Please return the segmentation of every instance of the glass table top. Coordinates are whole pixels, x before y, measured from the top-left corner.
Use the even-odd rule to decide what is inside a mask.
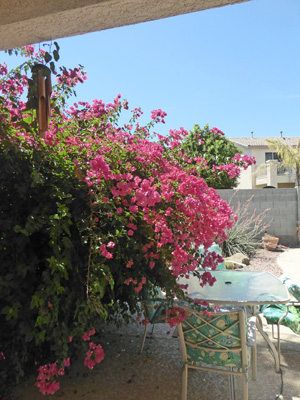
[[[285,304],[290,300],[287,288],[279,279],[269,272],[259,271],[245,271],[226,270],[222,271],[210,271],[212,275],[217,279],[213,286],[208,285],[201,287],[199,283],[199,279],[191,274],[189,279],[183,278],[178,279],[178,284],[188,284],[189,286],[187,290],[188,296],[195,299],[218,304],[241,304],[248,305],[271,304]]]

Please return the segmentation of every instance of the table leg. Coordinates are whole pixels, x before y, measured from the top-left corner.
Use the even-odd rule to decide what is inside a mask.
[[[257,321],[256,325],[258,330],[268,345],[272,353],[275,363],[275,371],[278,372],[280,371],[280,366],[278,353],[274,345],[271,341],[268,335],[263,329],[261,317],[257,314],[256,315],[257,319],[255,320]]]

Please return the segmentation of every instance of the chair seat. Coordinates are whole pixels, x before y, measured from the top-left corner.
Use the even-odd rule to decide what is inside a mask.
[[[289,311],[286,317],[282,320],[281,324],[291,329],[296,334],[300,335],[300,307],[290,306]],[[263,314],[269,324],[277,324],[280,319],[286,314],[287,308],[285,305],[272,305],[266,306],[263,310]]]
[[[209,364],[213,366],[232,368],[236,368],[239,369],[243,368],[241,354],[233,352],[226,352],[214,351],[202,349],[196,349],[191,346],[187,344],[186,345],[187,354],[189,362],[193,362],[197,366],[203,363],[207,365]],[[251,353],[251,349],[247,346],[247,361],[250,365]]]

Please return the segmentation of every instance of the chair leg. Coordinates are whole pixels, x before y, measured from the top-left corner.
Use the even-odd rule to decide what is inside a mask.
[[[146,337],[147,332],[148,324],[145,324],[145,329],[141,345],[140,349],[139,354],[142,354],[143,349]]]
[[[277,327],[277,336],[278,344],[277,349],[278,353],[279,365],[280,368],[280,357],[281,353],[280,344],[280,325],[278,322]]]
[[[188,366],[185,364],[182,376],[182,400],[187,400],[187,391],[188,373]]]
[[[242,377],[243,381],[242,382],[242,397],[243,395],[242,399],[244,400],[248,400],[248,374],[243,374]]]
[[[235,378],[233,374],[231,374],[229,375],[230,389],[230,396],[231,400],[236,400],[235,395],[235,381],[234,377]]]
[[[252,380],[256,381],[257,379],[257,346],[255,342],[255,346],[251,348],[251,355],[252,373]]]
[[[154,322],[152,325],[151,335],[153,335],[154,330],[155,326]]]

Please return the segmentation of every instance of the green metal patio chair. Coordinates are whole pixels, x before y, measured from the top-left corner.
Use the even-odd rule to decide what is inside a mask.
[[[250,364],[251,355],[250,348],[255,346],[255,320],[252,325],[250,334],[248,329],[245,314],[243,309],[237,309],[227,312],[215,312],[210,315],[188,308],[184,308],[186,313],[186,320],[180,323],[178,326],[182,355],[184,366],[182,381],[182,400],[187,400],[188,369],[194,369],[205,370],[220,373],[229,374],[230,378],[231,397],[234,398],[234,376],[237,375],[241,376],[243,380],[243,400],[248,400],[248,371]],[[247,344],[247,337],[251,338]]]
[[[164,297],[162,291],[158,288],[153,289],[153,287],[151,291],[149,288],[143,291],[142,295],[143,299],[141,303],[143,308],[145,318],[152,324],[152,328],[151,335],[152,335],[154,330],[155,324],[161,323],[165,323],[166,312],[165,305]],[[143,337],[139,352],[139,354],[142,354],[145,342],[148,327],[148,323],[145,323],[145,328]]]
[[[221,250],[219,245],[215,243],[213,243],[213,245],[207,249],[207,254],[214,252],[218,255],[220,255],[222,256]],[[225,270],[226,268],[225,261],[221,262],[222,263],[217,264],[216,270]],[[199,256],[203,256],[205,252],[204,250],[204,246],[202,245],[201,245],[198,250],[198,252]],[[203,269],[202,265],[199,265],[199,269]]]
[[[280,325],[283,325],[289,328],[296,334],[300,335],[300,286],[287,277],[281,277],[282,282],[287,286],[289,292],[295,300],[292,301],[285,305],[280,304],[274,305],[267,305],[262,307],[263,316],[266,318],[268,324],[272,325],[272,332],[273,338],[275,337],[274,332],[274,326],[277,325],[277,332],[278,354],[280,358]]]
[[[246,265],[232,260],[226,260],[226,258],[224,258],[223,262],[220,263],[216,265],[216,270],[226,270],[227,268],[227,265],[231,267],[228,269],[237,268],[243,269]],[[213,245],[207,249],[206,254],[208,254],[214,252],[218,255],[222,256],[222,254],[221,249],[219,245],[215,243],[213,243]],[[204,247],[205,246],[201,245],[198,250],[198,252],[199,256],[203,256],[205,252],[204,251]],[[201,264],[198,269],[204,269]]]

